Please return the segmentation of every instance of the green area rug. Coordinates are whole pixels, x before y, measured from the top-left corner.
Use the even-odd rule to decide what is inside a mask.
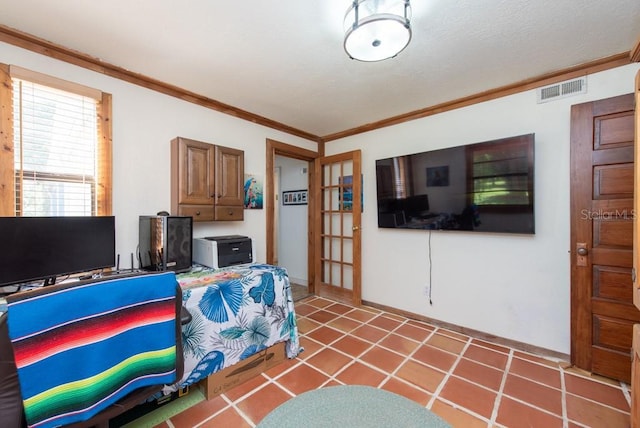
[[[357,427],[368,428],[382,427],[425,428],[440,428],[451,427],[448,423],[421,405],[400,395],[372,387],[347,385],[322,388],[304,393],[289,400],[272,411],[255,428],[318,428],[322,427],[339,428],[353,428]]]
[[[196,404],[204,400],[204,395],[198,387],[191,389],[189,393],[166,404],[124,425],[123,428],[151,428],[191,407]]]

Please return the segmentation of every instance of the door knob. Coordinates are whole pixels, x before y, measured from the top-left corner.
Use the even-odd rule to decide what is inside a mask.
[[[352,229],[353,231],[357,231],[361,228],[358,226],[353,226]]]
[[[585,247],[581,247],[577,249],[577,251],[578,255],[582,256],[586,256],[588,253],[588,249]]]

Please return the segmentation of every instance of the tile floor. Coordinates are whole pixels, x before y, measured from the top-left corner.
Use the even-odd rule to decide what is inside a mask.
[[[447,420],[452,426],[469,428],[480,427],[603,427],[612,428],[629,426],[630,392],[626,385],[603,378],[594,378],[561,362],[556,362],[368,307],[356,308],[322,298],[310,297],[295,304],[302,344],[305,350],[296,359],[288,360],[258,377],[209,401],[202,402],[158,426],[163,428],[208,427],[253,427],[273,409],[292,397],[312,389],[341,384],[370,385],[403,395],[419,403]]]

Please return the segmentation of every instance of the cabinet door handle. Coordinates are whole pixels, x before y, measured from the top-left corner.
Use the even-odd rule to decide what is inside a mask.
[[[198,216],[200,215],[200,211],[196,211],[195,215],[196,213],[196,216]]]
[[[231,211],[228,212],[229,216],[233,216],[233,211],[229,210]]]

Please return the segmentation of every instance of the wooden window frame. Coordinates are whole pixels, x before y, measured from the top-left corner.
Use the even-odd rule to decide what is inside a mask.
[[[113,166],[112,147],[112,95],[84,86],[20,68],[0,63],[0,216],[15,216],[15,188],[14,152],[13,133],[13,92],[12,77],[18,77],[45,85],[91,97],[97,100],[98,130],[96,184],[95,188],[97,193],[96,216],[103,216],[112,215],[112,173]]]

